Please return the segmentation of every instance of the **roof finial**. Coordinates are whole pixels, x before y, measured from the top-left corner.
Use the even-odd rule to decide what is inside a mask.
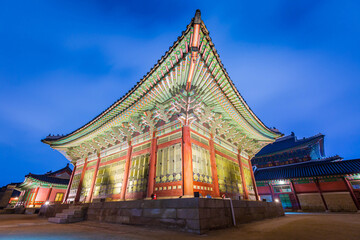
[[[201,11],[198,9],[197,8],[194,19],[194,24],[200,24],[201,22]]]

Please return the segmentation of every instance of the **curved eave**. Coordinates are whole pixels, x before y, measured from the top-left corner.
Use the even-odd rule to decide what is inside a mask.
[[[234,84],[229,75],[221,60],[219,55],[211,38],[205,24],[202,21],[201,28],[202,30],[207,39],[210,43],[209,45],[215,56],[217,60],[217,61],[225,75],[234,92],[238,97],[242,106],[246,108],[247,111],[253,119],[255,121],[259,124],[259,125],[267,134],[263,135],[266,137],[274,139],[281,137],[283,134],[274,131],[266,126],[256,115],[251,109],[246,102]],[[240,114],[242,115],[241,110],[237,109]],[[236,106],[233,103],[234,107]],[[246,119],[245,116],[244,119]]]
[[[56,145],[58,141],[63,141],[83,131],[85,131],[91,126],[104,117],[112,111],[126,100],[140,88],[158,69],[161,65],[179,44],[183,39],[187,35],[191,29],[193,21],[193,19],[179,38],[174,43],[169,49],[153,67],[135,86],[122,97],[100,114],[88,123],[76,130],[64,136],[54,140],[42,139],[41,142],[51,145]],[[89,131],[88,132],[78,137],[80,137],[89,134],[95,130]],[[119,114],[117,114],[110,118],[107,122],[114,118]],[[69,140],[72,141],[74,140]]]
[[[153,74],[157,74],[166,63],[166,59],[172,55],[174,50],[181,44],[183,44],[182,41],[192,29],[194,18],[190,23],[182,34],[157,63],[131,90],[107,109],[88,123],[82,127],[65,136],[57,138],[49,139],[48,138],[41,140],[44,143],[48,144],[53,148],[61,150],[64,146],[76,141],[92,133],[108,123],[112,121],[124,112],[128,108],[138,100],[141,96],[137,90],[141,89],[142,92],[149,85],[157,84],[157,82],[151,82],[154,78]],[[253,130],[260,135],[262,139],[266,139],[265,142],[272,142],[283,134],[276,132],[265,126],[265,124],[257,117],[246,103],[232,81],[223,65],[211,39],[204,23],[201,23],[201,28],[206,38],[210,44],[211,50],[216,58],[216,60],[230,85],[233,92],[237,96],[237,100],[245,111],[238,108],[234,102],[230,101],[234,108]],[[224,91],[223,91],[226,97],[230,97]],[[126,106],[121,106],[122,103]]]
[[[308,141],[301,143],[298,145],[287,148],[286,148],[269,153],[268,153],[261,155],[255,157],[257,158],[267,157],[271,156],[295,150],[308,147],[310,145],[312,145],[321,140],[323,140],[325,135],[322,134],[318,134],[318,135],[311,137],[308,138],[313,138]]]
[[[31,185],[35,184],[50,185],[53,187],[65,187],[69,184],[52,183],[44,181],[38,180],[38,179],[27,176],[24,181],[15,188],[16,190],[21,191],[25,189],[28,189]]]

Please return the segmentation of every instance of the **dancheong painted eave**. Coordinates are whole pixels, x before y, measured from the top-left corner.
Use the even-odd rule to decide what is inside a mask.
[[[155,107],[157,103],[163,103],[168,102],[171,97],[170,92],[183,87],[187,84],[186,80],[189,75],[189,70],[192,52],[198,52],[198,57],[196,61],[195,69],[191,77],[193,88],[207,100],[203,103],[213,106],[213,111],[220,114],[226,119],[231,119],[237,127],[245,132],[251,138],[266,143],[272,142],[281,135],[278,131],[269,128],[265,126],[249,107],[234,85],[222,63],[219,56],[209,35],[209,32],[200,17],[200,11],[197,11],[195,16],[182,34],[162,57],[146,75],[126,94],[107,109],[84,126],[65,136],[50,136],[42,140],[44,142],[58,149],[74,146],[82,142],[106,131],[112,127],[125,122],[129,122],[130,116],[139,115],[141,111],[149,110]],[[197,21],[200,27],[198,48],[194,48],[190,46],[191,41],[194,36],[194,25]]]

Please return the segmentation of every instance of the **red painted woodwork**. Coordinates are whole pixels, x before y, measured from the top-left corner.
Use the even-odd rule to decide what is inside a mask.
[[[191,88],[191,83],[193,76],[195,68],[196,62],[196,60],[198,56],[198,51],[192,51],[191,54],[191,59],[187,82],[186,86],[186,90],[189,91]],[[191,47],[198,47],[199,42],[199,38],[200,24],[194,24],[193,36],[192,39],[191,43]]]
[[[93,176],[92,181],[90,188],[88,197],[87,201],[90,202],[92,201],[94,188],[96,180],[96,178],[97,176],[100,163],[101,162],[100,153],[98,153],[98,157]]]
[[[218,178],[217,170],[215,153],[214,142],[213,137],[211,137],[210,141],[209,139],[210,151],[210,160],[212,173],[213,185],[213,193],[214,197],[220,197],[220,193],[219,189]]]
[[[301,210],[301,207],[300,202],[298,198],[297,193],[294,187],[294,184],[292,180],[290,180],[290,185],[291,189],[294,194],[295,201],[296,207],[296,208]],[[294,209],[294,205],[293,203],[293,207]]]
[[[338,180],[340,181],[328,182],[319,182],[320,188],[323,192],[332,191],[347,191],[347,188],[345,182],[341,179]]]
[[[251,159],[249,156],[248,163],[251,174],[251,176],[253,184],[254,191],[256,199],[256,200],[260,200],[259,197],[258,191],[256,185],[256,181],[254,176],[253,169],[251,163]]]
[[[37,197],[37,195],[39,191],[39,187],[37,187],[34,194],[32,202],[31,206],[32,205],[34,205]]]
[[[328,207],[326,202],[322,193],[322,190],[321,190],[318,178],[315,178],[315,184],[319,193],[320,193],[321,198],[326,210],[328,210]]]
[[[240,172],[241,179],[242,183],[244,199],[249,199],[249,195],[248,190],[246,184],[245,177],[244,173],[243,164],[241,160],[241,152],[239,149],[238,154],[238,161]]]
[[[45,201],[49,201],[52,190],[52,187],[50,187],[48,191],[48,194]]]
[[[65,195],[66,190],[64,189],[57,189],[53,188],[50,194],[49,201],[50,202],[55,202],[55,198],[57,193],[64,193]]]
[[[212,137],[208,138],[208,137],[201,134],[191,129],[191,131],[190,129],[191,133],[195,134],[209,141]],[[212,136],[211,133],[210,135]]]
[[[127,200],[143,199],[144,199],[145,195],[146,197],[146,192],[135,192],[131,193],[127,192],[125,198]]]
[[[76,171],[76,162],[74,165],[74,168],[71,175],[70,179],[69,184],[68,186],[65,194],[63,203],[66,203],[67,200],[69,195],[70,189],[72,185],[74,175]]]
[[[182,128],[178,128],[180,129],[177,129],[171,132],[169,132],[160,136],[156,136],[159,138],[161,138],[174,134],[178,132],[181,132],[182,130]],[[167,128],[171,128],[171,126],[173,126],[179,123],[176,123],[172,125]]]
[[[182,138],[178,138],[180,139],[173,140],[162,144],[157,145],[157,149],[161,149],[167,147],[168,147],[175,144],[180,143],[182,142]]]
[[[159,190],[155,190],[155,193],[156,193],[158,197],[178,197],[183,195],[183,191],[182,188],[179,188],[177,187],[182,185],[182,181],[178,181],[176,182],[160,183],[156,183],[155,185],[155,189],[157,188]],[[167,190],[160,190],[160,188],[164,188],[165,186],[167,189]],[[171,185],[172,190],[168,190],[169,185],[170,187]],[[173,190],[174,186],[176,186],[176,189],[174,189]]]
[[[114,159],[113,160],[102,163],[101,162],[99,166],[104,166],[109,165],[116,162],[124,160],[126,160],[127,156],[122,156],[124,157],[121,157]]]
[[[183,126],[183,137],[182,135],[183,142],[182,146],[183,164],[183,195],[187,197],[193,197],[193,176],[192,155],[191,141],[190,134],[190,126]]]
[[[193,183],[194,185],[194,190],[192,191],[197,192],[198,192],[204,197],[206,197],[208,195],[215,197],[213,192],[214,191],[213,184],[212,184],[201,182],[194,181]],[[209,190],[204,189],[204,187],[211,188],[213,188],[213,191]],[[200,189],[198,187],[199,185]],[[203,187],[203,189],[200,188]],[[219,194],[220,196],[220,193]]]
[[[268,184],[272,198],[272,201],[275,201],[275,197],[274,190],[271,184],[269,183],[268,182],[269,186]]]
[[[238,163],[238,159],[233,158],[219,151],[215,150],[215,154],[219,155],[223,157],[236,163]]]
[[[191,139],[191,143],[199,146],[207,150],[210,150],[210,147],[205,144],[202,143],[194,139]]]
[[[351,196],[353,200],[355,205],[356,205],[357,209],[360,210],[360,204],[355,194],[354,193],[353,189],[351,185],[345,177],[343,177],[343,180],[346,185],[348,191],[349,191]]]
[[[154,192],[155,183],[156,167],[156,161],[157,155],[156,157],[157,151],[157,140],[155,130],[153,133],[151,144],[150,156],[149,163],[149,169],[148,180],[147,193],[146,197],[149,198],[151,198],[151,196]]]
[[[295,183],[294,186],[295,191],[299,194],[300,193],[311,193],[318,192],[317,188],[315,183],[309,183],[299,184]]]
[[[135,152],[137,153],[133,152],[132,154],[132,158],[133,157],[149,153],[151,152],[151,147],[143,150],[142,150]]]
[[[271,190],[269,186],[258,186],[257,189],[258,187],[258,191],[260,195],[267,195],[271,194]]]
[[[125,195],[126,195],[128,179],[130,170],[130,165],[132,150],[131,141],[129,141],[129,144],[127,156],[125,165],[123,181],[121,192],[120,198],[121,200],[125,200]]]
[[[74,201],[76,202],[74,203],[79,202],[81,193],[83,179],[84,177],[87,165],[87,158],[85,158],[85,160],[84,167],[83,167],[79,183],[78,187]]]

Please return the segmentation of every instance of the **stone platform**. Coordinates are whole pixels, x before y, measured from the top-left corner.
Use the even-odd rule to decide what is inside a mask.
[[[217,199],[193,198],[185,199],[172,199],[150,200],[143,200],[95,203],[89,204],[88,210],[85,219],[91,221],[137,225],[143,225],[160,227],[173,229],[201,234],[213,229],[225,228],[233,226],[233,221],[231,208],[229,200]],[[281,204],[257,201],[232,200],[236,224],[240,224],[263,219],[284,216],[284,212]]]

